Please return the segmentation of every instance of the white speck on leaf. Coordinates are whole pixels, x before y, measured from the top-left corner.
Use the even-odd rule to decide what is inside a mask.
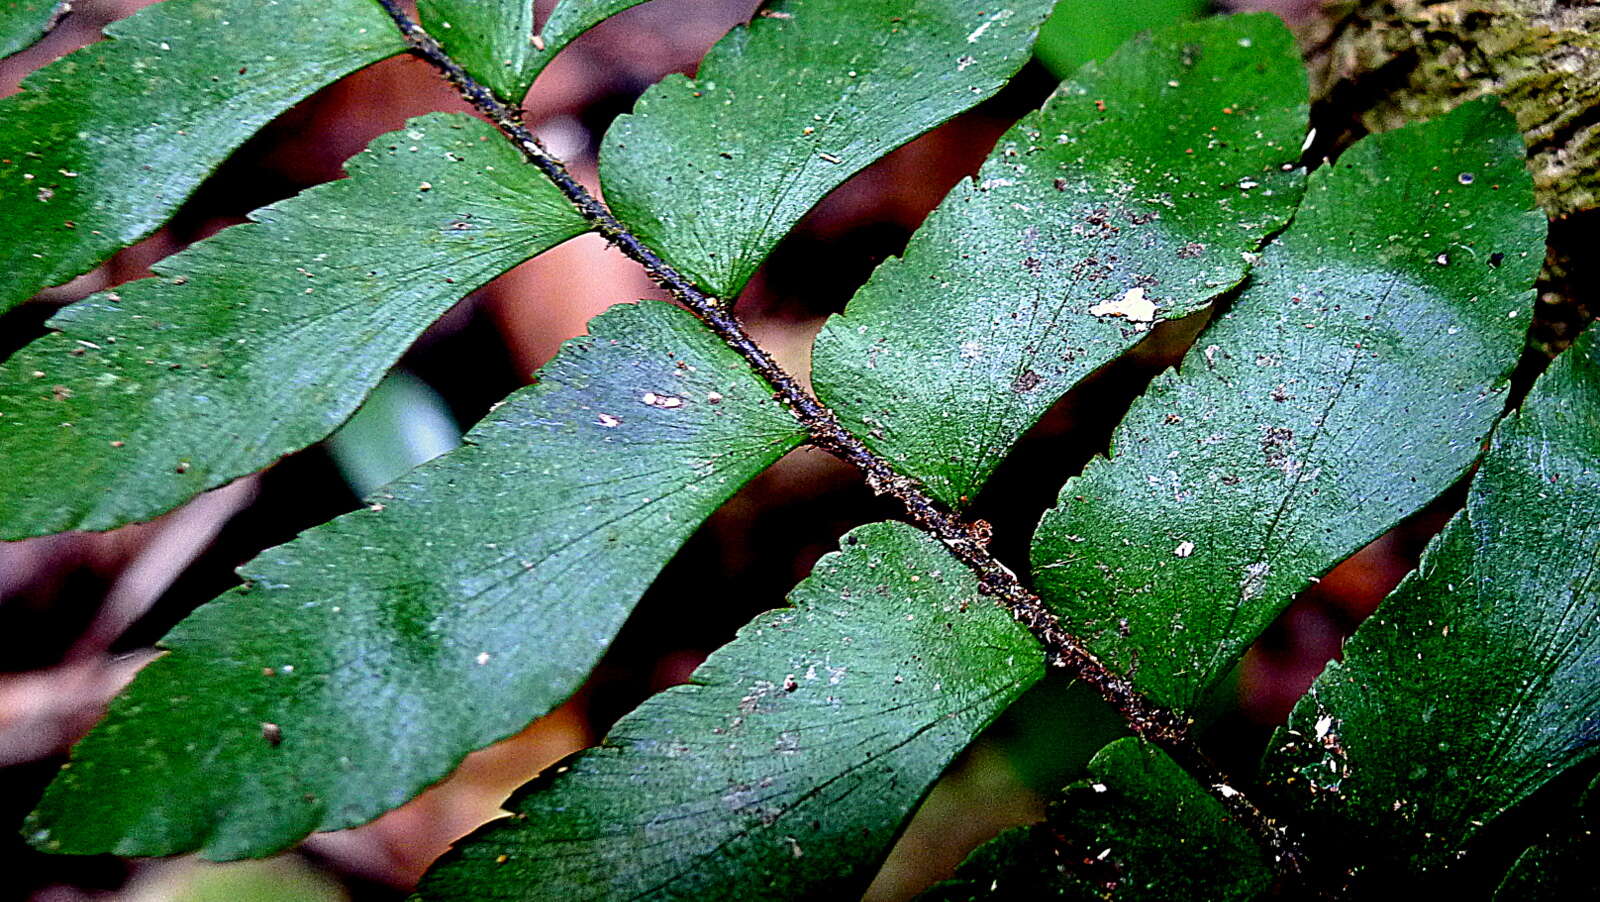
[[[1192,555],[1196,547],[1194,542],[1186,540],[1182,542],[1174,549],[1173,554],[1177,557],[1182,558],[1186,558]]]
[[[1146,298],[1143,286],[1130,289],[1119,299],[1104,301],[1090,308],[1089,313],[1096,316],[1106,317],[1111,316],[1123,317],[1132,322],[1141,323],[1149,323],[1155,319],[1156,309],[1155,304]]]
[[[965,38],[968,44],[975,43],[982,38],[993,25],[1010,18],[1014,15],[1014,11],[1007,9],[996,13]]]
[[[1261,596],[1264,592],[1266,579],[1270,571],[1270,563],[1266,561],[1260,561],[1246,566],[1240,584],[1240,596],[1241,602],[1247,602]]]

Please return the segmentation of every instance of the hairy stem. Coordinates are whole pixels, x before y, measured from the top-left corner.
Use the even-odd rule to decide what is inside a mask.
[[[774,388],[774,394],[807,430],[810,443],[857,467],[875,493],[891,496],[902,505],[911,522],[935,537],[979,577],[980,590],[1005,607],[1042,645],[1048,662],[1093,687],[1122,714],[1135,734],[1163,749],[1199,779],[1243,825],[1271,850],[1282,874],[1299,880],[1303,855],[1290,832],[1238,792],[1192,736],[1189,720],[1144,698],[1125,675],[1110,670],[1075,636],[1063,629],[1057,617],[987,547],[987,531],[967,522],[935,500],[918,481],[899,473],[840,423],[832,410],[807,392],[752,339],[731,312],[729,302],[706,293],[645,244],[569,173],[562,161],[551,155],[521,121],[521,110],[504,102],[473,78],[393,0],[378,0],[396,23],[413,51],[436,67],[472,107],[500,129],[523,153],[616,248],[644,267],[651,277],[701,320]]]

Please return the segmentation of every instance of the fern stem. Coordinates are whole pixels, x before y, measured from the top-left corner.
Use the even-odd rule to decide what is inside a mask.
[[[1190,729],[1192,721],[1143,697],[1128,677],[1110,669],[1060,623],[1056,615],[987,549],[987,527],[968,522],[942,505],[915,479],[902,475],[839,422],[834,412],[804,389],[753,340],[732,313],[729,301],[709,295],[644,243],[568,172],[563,162],[550,154],[521,120],[521,109],[503,101],[469,75],[395,0],[377,0],[395,22],[413,52],[435,66],[466,101],[510,139],[602,235],[701,320],[774,388],[774,397],[784,403],[808,432],[810,443],[857,467],[874,493],[891,496],[902,505],[910,521],[938,539],[979,578],[980,589],[1007,609],[1041,643],[1048,661],[1097,690],[1125,719],[1135,735],[1161,748],[1191,772],[1225,807],[1272,852],[1280,875],[1297,885],[1303,880],[1303,853],[1291,831],[1251,802],[1199,746]]]

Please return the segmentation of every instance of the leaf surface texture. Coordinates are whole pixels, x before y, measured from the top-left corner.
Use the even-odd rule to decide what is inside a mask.
[[[138,280],[63,309],[50,324],[61,331],[39,339],[0,365],[0,538],[10,539],[71,529],[104,529],[157,515],[210,488],[252,472],[325,437],[346,419],[420,333],[466,294],[522,261],[589,228],[572,207],[487,124],[463,115],[431,114],[379,139],[349,163],[350,176],[251,214],[255,222],[226,230],[155,266],[160,277]]]
[[[884,263],[841,315],[830,319],[816,342],[814,368],[818,392],[872,448],[953,507],[970,502],[1015,442],[1068,388],[1137,342],[1153,322],[1190,315],[1245,276],[1247,255],[1288,221],[1300,196],[1304,172],[1281,168],[1296,161],[1305,127],[1306,81],[1291,36],[1274,16],[1262,15],[1204,21],[1133,41],[1104,66],[1089,65],[1003,138],[975,180],[963,180],[914,236],[903,258]]]
[[[762,615],[696,670],[689,684],[660,693],[618,723],[600,747],[583,753],[512,799],[513,818],[491,825],[461,845],[424,880],[423,899],[844,898],[862,893],[901,824],[949,762],[1019,694],[1042,676],[1042,657],[1035,641],[998,606],[980,594],[974,576],[935,541],[904,523],[883,523],[858,528],[790,594],[794,606]]]
[[[1422,562],[1347,642],[1343,661],[1331,664],[1296,707],[1274,759],[1280,781],[1343,835],[1364,837],[1363,848],[1422,872],[1443,866],[1480,827],[1574,765],[1593,758],[1600,738],[1600,430],[1600,342],[1592,327],[1542,375],[1528,399],[1497,428],[1491,448],[1472,484],[1467,504],[1426,551]]]
[[[373,0],[167,0],[106,28],[107,37],[32,74],[23,81],[23,92],[0,102],[0,218],[6,222],[7,239],[0,247],[0,313],[29,298],[40,289],[68,281],[154,231],[229,154],[265,124],[318,89],[347,74],[406,49],[395,27]]]
[[[162,642],[168,653],[146,668],[74,754],[29,821],[34,843],[51,851],[158,856],[196,849],[213,859],[267,855],[318,831],[354,826],[402,803],[448,773],[466,753],[508,736],[564,700],[582,683],[658,570],[702,521],[737,489],[801,440],[794,419],[770,397],[770,390],[688,313],[657,301],[616,308],[591,322],[591,335],[569,341],[532,386],[519,391],[466,437],[467,445],[418,468],[374,496],[371,508],[345,515],[265,554],[240,569],[248,584],[197,610]]]
[[[506,102],[517,106],[542,70],[574,39],[606,19],[646,0],[560,0],[541,27],[535,29],[533,0],[418,0],[421,22],[452,58]]]
[[[1259,846],[1210,793],[1160,749],[1130,737],[1105,746],[1089,763],[1089,778],[1068,788],[1051,806],[1043,823],[1009,831],[974,852],[951,880],[920,896],[922,902],[974,902],[991,899],[1075,899],[1162,900],[1185,899],[1247,900],[1260,898],[1274,881],[1270,865]]]
[[[1313,173],[1294,225],[1263,254],[1241,296],[1203,332],[1177,372],[1159,376],[1114,433],[1112,456],[1093,460],[1083,475],[1068,482],[1034,538],[1035,585],[1068,626],[1159,704],[1190,712],[1266,626],[1315,578],[1432,500],[1464,474],[1505,403],[1503,391],[1521,348],[1544,244],[1545,220],[1535,212],[1520,139],[1506,114],[1483,101],[1442,119],[1363,140],[1333,165]]]
[[[986,5],[954,0],[782,0],[766,5],[749,26],[738,28],[716,45],[703,61],[694,80],[673,75],[646,92],[631,115],[620,118],[606,135],[600,160],[606,194],[618,216],[648,244],[713,295],[732,300],[774,246],[821,197],[885,154],[996,93],[1027,60],[1036,30],[1053,4],[1047,0],[1018,0]]]
[[[61,0],[0,0],[0,59],[9,56],[29,47],[43,37],[65,11]]]
[[[534,73],[532,62],[538,55],[532,43],[534,32],[534,3],[530,0],[417,0],[419,21],[454,60],[502,99],[513,104],[519,103],[531,84]]]

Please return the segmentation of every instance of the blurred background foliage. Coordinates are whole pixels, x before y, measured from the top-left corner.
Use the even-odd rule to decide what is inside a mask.
[[[400,898],[448,843],[495,815],[506,794],[548,765],[598,739],[613,721],[651,693],[677,683],[755,613],[783,604],[783,596],[850,527],[895,515],[842,464],[819,452],[799,450],[745,488],[705,525],[661,576],[591,680],[569,703],[511,739],[471,756],[454,775],[409,804],[361,828],[313,837],[298,851],[269,861],[214,865],[193,861],[52,858],[29,851],[15,831],[70,745],[153,652],[154,642],[189,611],[237,582],[232,569],[261,551],[357,505],[359,498],[413,465],[455,447],[461,433],[608,305],[660,294],[632,263],[587,235],[529,262],[467,298],[424,336],[357,415],[328,441],[145,524],[101,534],[68,534],[0,546],[0,898],[270,902]],[[754,335],[793,372],[807,373],[810,339],[881,260],[899,252],[921,219],[959,179],[974,171],[999,135],[1084,61],[1103,57],[1135,32],[1180,19],[1240,9],[1270,9],[1301,27],[1323,14],[1315,0],[1063,0],[1038,42],[1037,58],[1002,95],[875,164],[828,197],[779,248],[738,302]],[[342,162],[376,136],[425,111],[465,109],[425,63],[404,57],[378,64],[309,98],[242,148],[163,230],[91,273],[0,317],[0,355],[34,339],[53,310],[101,288],[148,275],[151,263],[244,218],[247,211],[340,176]],[[1044,797],[1078,776],[1091,753],[1121,733],[1120,721],[1089,692],[1053,679],[1030,693],[957,763],[924,804],[868,895],[873,900],[905,899],[951,872],[969,850],[1006,827],[1039,819]],[[579,40],[543,74],[526,101],[528,123],[591,186],[600,136],[645,88],[672,71],[691,72],[707,48],[757,7],[755,0],[654,0],[616,17]],[[1352,558],[1311,589],[1254,648],[1215,707],[1214,745],[1225,763],[1246,764],[1353,627],[1401,577],[1459,499],[1447,498]],[[973,512],[996,525],[996,553],[1022,570],[1029,533],[1063,481],[1106,446],[1111,427],[1154,374],[1179,360],[1202,321],[1170,322],[1058,403],[995,477]],[[151,0],[80,0],[62,27],[39,45],[0,64],[0,93],[13,93],[23,74],[98,38],[101,27]]]

